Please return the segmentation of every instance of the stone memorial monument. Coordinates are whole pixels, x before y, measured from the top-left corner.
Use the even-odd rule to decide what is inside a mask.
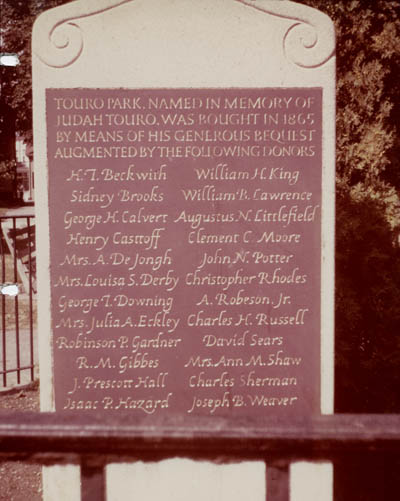
[[[306,416],[333,412],[333,380],[334,104],[334,35],[331,21],[325,15],[307,6],[284,0],[96,0],[80,0],[46,12],[36,22],[33,35],[34,133],[38,228],[38,265],[41,400],[42,410],[108,416],[128,415],[134,422],[166,427],[174,423],[190,428],[201,422],[261,426],[268,416]],[[74,474],[72,468],[57,480],[55,472],[48,472],[46,490],[53,499],[65,478]]]

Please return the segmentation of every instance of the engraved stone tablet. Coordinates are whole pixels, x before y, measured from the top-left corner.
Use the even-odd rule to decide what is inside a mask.
[[[41,395],[42,410],[128,418],[138,424],[192,428],[229,430],[236,426],[263,427],[268,417],[305,416],[333,412],[333,267],[335,117],[334,110],[334,34],[332,22],[324,14],[301,4],[284,0],[88,0],[72,2],[41,15],[35,25],[33,41],[34,136],[38,229],[38,265]],[[61,499],[53,481],[48,497]]]
[[[128,412],[134,415],[177,415],[182,421],[198,415],[218,415],[226,418],[319,413],[320,375],[320,297],[322,88],[284,88],[242,89],[50,89],[47,93],[51,285],[56,409],[69,411]]]

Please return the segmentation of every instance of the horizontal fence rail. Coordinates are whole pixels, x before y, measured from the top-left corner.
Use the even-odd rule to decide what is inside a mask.
[[[92,418],[82,415],[26,412],[12,413],[0,413],[0,456],[4,454],[16,459],[31,456],[35,462],[45,463],[60,459],[59,455],[68,456],[67,462],[71,461],[71,455],[102,454],[105,462],[139,458],[142,460],[175,456],[202,458],[226,457],[230,459],[260,459],[282,457],[323,460],[332,458],[337,454],[356,452],[375,452],[400,453],[400,415],[337,415],[298,419],[264,420],[263,426],[253,427],[248,424],[233,427],[222,420],[215,418],[209,427],[210,421],[196,419],[191,430],[172,423],[168,426],[164,422],[158,426],[153,423],[148,426],[134,424],[120,417],[114,424],[110,416],[104,424],[104,418]]]
[[[75,464],[81,466],[81,501],[105,501],[105,466],[110,463],[136,461],[152,461],[176,457],[185,457],[193,459],[206,459],[220,463],[247,460],[261,460],[267,464],[267,501],[289,501],[289,464],[295,460],[333,461],[356,454],[380,454],[389,457],[400,457],[400,415],[338,415],[299,419],[264,420],[262,427],[248,424],[230,426],[222,419],[207,420],[197,419],[190,429],[171,423],[136,425],[130,420],[108,418],[106,425],[103,418],[52,413],[0,413],[0,459],[21,460],[47,465],[60,464]]]

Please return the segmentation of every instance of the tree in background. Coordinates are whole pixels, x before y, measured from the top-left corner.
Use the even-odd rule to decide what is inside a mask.
[[[398,2],[378,0],[360,0],[329,2],[318,0],[307,0],[303,2],[327,13],[335,22],[337,41],[337,173],[336,254],[336,351],[336,412],[400,412],[400,394],[396,390],[399,386],[398,376],[400,367],[400,257],[398,240],[400,217],[400,143],[396,140],[400,129],[398,68],[400,64],[400,8]]]
[[[15,67],[0,66],[1,97],[4,104],[14,110],[15,115],[16,129],[19,133],[28,143],[32,143],[32,93],[31,70],[31,37],[33,22],[40,13],[50,8],[66,3],[66,0],[0,0],[0,53],[18,53],[20,64]]]
[[[393,149],[399,147],[395,140],[400,125],[399,102],[400,88],[398,78],[398,69],[400,61],[400,8],[397,1],[385,0],[341,0],[333,2],[327,2],[320,0],[299,0],[328,14],[335,23],[337,43],[337,174],[340,180],[350,187],[360,184],[367,188],[372,186],[376,191],[381,183],[387,183],[400,190],[400,175],[398,171],[399,163],[388,168],[392,155]]]
[[[17,174],[15,156],[16,158],[15,129],[15,115],[13,111],[3,100],[1,94],[1,81],[0,83],[0,198],[8,203],[12,202],[13,196],[15,192],[17,184]]]

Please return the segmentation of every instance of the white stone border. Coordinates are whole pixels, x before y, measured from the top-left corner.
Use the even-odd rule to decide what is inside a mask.
[[[295,87],[323,87],[323,126],[321,306],[321,413],[333,413],[333,376],[334,370],[333,311],[335,136],[335,72],[333,23],[324,14],[303,5],[284,0],[79,0],[48,11],[38,18],[33,32],[33,63],[34,143],[36,179],[36,205],[39,303],[38,308],[41,393],[41,409],[54,410],[52,371],[52,340],[50,310],[49,238],[45,88],[82,87],[105,88],[156,88]],[[74,499],[78,499],[79,487],[76,467],[60,467],[45,471],[45,499],[56,499],[70,501],[72,490]],[[328,464],[318,468],[300,463],[292,467],[292,499],[299,499],[299,481],[308,487],[318,484],[322,471],[325,476],[325,492],[320,491],[318,501],[331,499],[332,466]],[[140,29],[140,23],[150,18],[152,22],[146,24],[146,36],[154,42],[162,34],[161,43],[147,44],[142,30],[132,30],[132,26]],[[136,51],[129,51],[129,56],[136,64],[126,64],[125,41],[134,38]],[[118,50],[109,61],[97,47],[108,39],[107,45],[102,45],[105,51],[111,46]],[[107,39],[109,33],[117,25],[119,30],[113,37]],[[118,24],[118,15],[124,20],[124,25]],[[266,57],[267,45],[273,53]],[[131,467],[126,468],[126,476],[130,475]]]

